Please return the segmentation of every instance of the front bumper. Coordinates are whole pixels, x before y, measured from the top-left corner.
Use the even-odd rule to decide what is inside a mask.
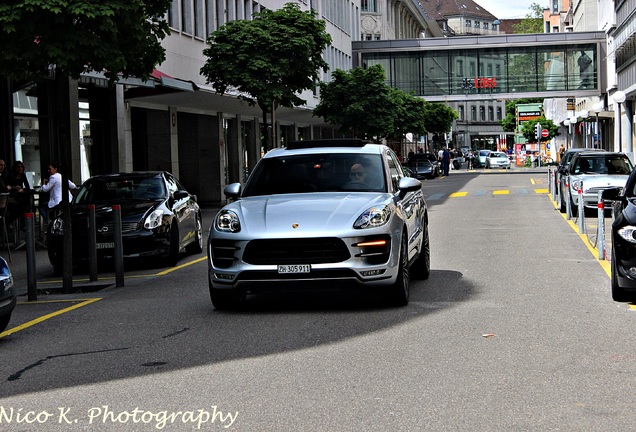
[[[219,238],[211,238],[208,242],[208,273],[210,286],[219,289],[244,289],[251,292],[273,290],[325,290],[353,286],[382,286],[394,283],[397,277],[400,241],[399,230],[397,235],[380,234],[372,236],[349,237],[335,240],[342,242],[338,258],[323,260],[332,262],[322,262],[316,257],[311,258],[299,253],[297,258],[285,256],[273,248],[270,252],[272,262],[254,263],[252,259],[243,255],[249,247],[250,240],[230,240]],[[367,239],[380,237],[389,241],[383,254],[378,250],[354,246]],[[308,264],[312,267],[308,273],[290,273],[282,274],[278,272],[278,264]],[[276,256],[281,256],[278,263]],[[306,239],[312,242],[316,239]]]

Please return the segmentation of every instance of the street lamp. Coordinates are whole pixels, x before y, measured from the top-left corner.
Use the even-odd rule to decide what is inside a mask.
[[[589,115],[589,114],[587,110],[583,110],[580,114],[583,123],[583,127],[585,140],[585,148],[588,148],[588,137],[587,124],[586,120]]]
[[[599,112],[603,110],[604,105],[603,102],[599,101],[593,105],[593,109],[596,117],[596,126],[595,126],[598,145],[598,148],[602,148],[601,131],[600,133],[599,122]]]
[[[575,116],[574,116],[569,119],[571,127],[572,127],[571,136],[571,148],[574,148],[575,140],[575,129],[578,118]]]
[[[626,94],[622,91],[616,91],[613,96],[614,101],[618,104],[618,136],[619,152],[622,152],[622,140],[621,119],[621,107],[622,103],[624,103],[626,99]]]

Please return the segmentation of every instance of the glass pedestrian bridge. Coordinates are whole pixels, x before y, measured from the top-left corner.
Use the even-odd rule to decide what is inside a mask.
[[[565,33],[530,34],[487,36],[471,36],[399,40],[361,41],[353,42],[353,65],[366,67],[378,64],[383,65],[388,85],[431,101],[459,101],[493,99],[546,98],[599,96],[606,87],[606,71],[607,43],[605,32],[570,32]]]

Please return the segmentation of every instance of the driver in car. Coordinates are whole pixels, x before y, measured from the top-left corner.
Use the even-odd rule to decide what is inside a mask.
[[[366,168],[360,163],[356,163],[351,166],[349,176],[349,180],[350,180],[347,184],[347,186],[367,187],[366,178],[367,180],[367,175]]]

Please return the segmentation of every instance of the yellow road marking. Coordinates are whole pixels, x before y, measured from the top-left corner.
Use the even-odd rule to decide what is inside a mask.
[[[511,192],[508,190],[495,190],[494,192],[493,190],[493,195],[507,195]]]
[[[0,338],[2,338],[37,324],[54,317],[62,314],[79,308],[95,302],[100,300],[103,298],[90,298],[92,299],[78,300],[61,300],[58,302],[67,302],[80,301],[80,303],[74,305],[46,315],[42,316],[23,324],[7,330],[0,334]],[[46,301],[44,302],[29,302],[29,304],[44,303],[54,303],[58,301]]]
[[[533,184],[535,184],[535,180],[533,178],[529,179],[531,180],[531,184],[535,185]]]
[[[534,189],[535,193],[540,194],[548,194],[549,192],[547,188],[545,189]]]
[[[449,197],[453,198],[454,197],[463,197],[467,195],[467,192],[454,192],[449,195]]]
[[[168,274],[172,272],[192,265],[198,263],[207,259],[207,255],[199,258],[174,267],[155,273],[146,274],[130,275],[124,276],[127,278],[141,278],[161,276]],[[62,280],[51,280],[47,281],[38,281],[38,284],[58,284],[62,282]],[[90,282],[90,278],[80,278],[76,279],[72,279],[74,283],[79,282]],[[98,278],[98,281],[104,281],[115,280],[115,276],[104,277]]]

